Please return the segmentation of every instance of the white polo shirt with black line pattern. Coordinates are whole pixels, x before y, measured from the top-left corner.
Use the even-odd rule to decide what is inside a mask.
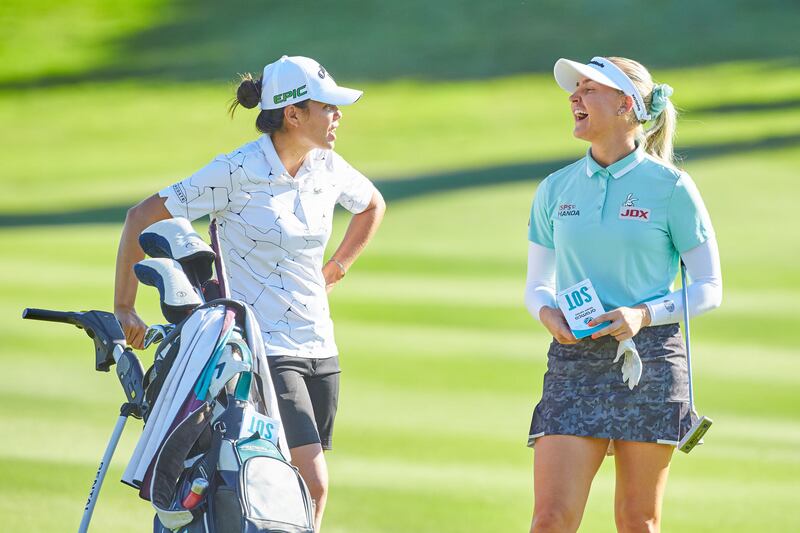
[[[227,272],[231,297],[247,302],[253,307],[263,335],[268,356],[294,356],[310,358],[324,358],[338,355],[322,269],[324,251],[331,234],[334,208],[337,203],[356,215],[368,207],[375,190],[373,184],[332,150],[311,150],[294,178],[287,173],[276,152],[269,136],[264,135],[226,155],[221,155],[191,176],[160,191],[170,214],[194,220],[208,214],[220,223],[220,245]]]

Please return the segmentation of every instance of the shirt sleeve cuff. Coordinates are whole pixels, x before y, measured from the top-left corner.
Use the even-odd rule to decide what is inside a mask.
[[[677,305],[671,297],[668,295],[657,299],[645,302],[651,318],[650,326],[655,326],[678,322],[679,318],[676,316],[679,310]]]
[[[527,303],[528,310],[532,317],[538,321],[540,311],[544,306],[556,308],[557,306],[554,290],[544,286],[540,286],[533,289],[530,294]]]

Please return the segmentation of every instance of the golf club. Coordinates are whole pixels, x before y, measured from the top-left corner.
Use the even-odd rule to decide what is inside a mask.
[[[687,356],[689,397],[689,406],[690,412],[694,412],[694,403],[692,369],[690,342],[689,309],[687,285],[687,277],[685,265],[682,260],[680,264],[682,285],[683,314],[685,329],[685,340]],[[708,417],[702,416],[695,422],[687,433],[679,442],[678,447],[681,451],[688,454],[702,439],[714,421]]]

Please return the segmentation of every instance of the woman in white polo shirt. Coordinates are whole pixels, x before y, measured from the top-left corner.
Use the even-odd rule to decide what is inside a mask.
[[[128,212],[118,252],[115,292],[115,312],[131,345],[141,347],[146,326],[134,310],[137,283],[131,267],[144,256],[136,240],[140,232],[155,221],[180,215],[191,220],[210,214],[219,222],[220,243],[232,297],[245,301],[253,307],[263,334],[292,460],[305,480],[316,503],[315,525],[319,532],[328,489],[328,473],[323,451],[331,448],[331,435],[337,406],[340,368],[326,294],[346,273],[380,225],[386,203],[371,182],[333,151],[342,106],[354,103],[363,93],[339,86],[320,64],[306,57],[284,57],[266,66],[260,79],[243,76],[231,113],[239,105],[247,108],[260,107],[255,127],[264,135],[227,154],[221,155],[191,176],[144,200]],[[322,256],[329,238],[334,207],[337,203],[354,214],[342,241],[326,263]]]
[[[534,470],[535,501],[531,532],[575,531],[579,526],[592,481],[607,451],[615,453],[616,473],[615,518],[618,531],[658,531],[670,460],[676,444],[691,427],[697,415],[689,410],[686,354],[677,323],[683,312],[680,291],[670,291],[682,258],[692,279],[688,292],[691,316],[717,307],[721,301],[721,274],[714,230],[699,193],[689,175],[673,166],[672,144],[676,119],[669,86],[655,84],[645,67],[630,59],[594,57],[587,65],[560,58],[555,67],[556,82],[569,94],[575,136],[592,144],[586,157],[548,176],[538,187],[531,212],[526,306],[553,336],[541,399],[533,413],[528,446],[535,447]],[[606,312],[587,324],[593,334],[577,340],[556,303],[556,293],[589,278]],[[625,352],[631,338],[635,346]]]

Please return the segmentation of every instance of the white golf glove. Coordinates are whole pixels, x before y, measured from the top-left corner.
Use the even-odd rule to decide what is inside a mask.
[[[642,374],[642,362],[635,345],[632,339],[628,339],[619,343],[619,345],[614,363],[616,363],[624,354],[624,359],[622,365],[622,371],[623,383],[627,382],[631,390],[638,384]]]

